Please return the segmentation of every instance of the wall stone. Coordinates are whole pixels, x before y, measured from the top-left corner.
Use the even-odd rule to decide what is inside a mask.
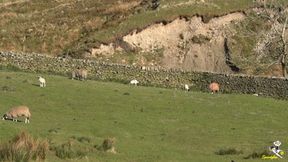
[[[137,79],[140,85],[170,88],[184,88],[184,84],[190,85],[191,89],[208,92],[208,85],[213,81],[220,83],[220,88],[222,93],[237,93],[252,94],[256,93],[261,95],[284,99],[288,99],[288,80],[283,78],[278,78],[258,77],[242,75],[232,75],[203,72],[195,72],[176,70],[170,69],[172,70],[163,69],[159,67],[144,67],[146,68],[135,66],[100,62],[93,60],[77,59],[73,59],[57,57],[52,57],[45,55],[8,52],[0,52],[0,65],[3,67],[13,67],[25,71],[41,73],[50,73],[68,76],[70,77],[71,71],[79,67],[89,70],[88,79],[107,81],[115,81],[125,83],[129,83],[130,80]]]

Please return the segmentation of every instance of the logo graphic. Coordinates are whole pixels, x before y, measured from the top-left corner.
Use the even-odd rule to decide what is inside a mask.
[[[273,145],[269,147],[269,151],[273,153],[273,155],[264,155],[263,154],[262,159],[274,159],[283,158],[283,155],[286,153],[280,149],[281,142],[280,141],[276,141],[272,143],[274,144]]]

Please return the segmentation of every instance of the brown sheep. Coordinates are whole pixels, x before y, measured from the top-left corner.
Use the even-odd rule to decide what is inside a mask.
[[[74,79],[74,78],[79,80],[83,80],[87,79],[88,71],[84,69],[77,69],[73,71],[72,72],[72,79]]]
[[[30,122],[29,120],[31,116],[31,114],[28,107],[26,106],[17,106],[10,109],[10,110],[3,115],[2,120],[12,119],[14,121],[18,121],[17,118],[20,117],[24,116],[25,118],[25,123],[29,123]]]
[[[214,82],[212,82],[209,86],[209,88],[212,93],[212,94],[218,92],[219,92],[220,88],[220,85],[218,83]]]

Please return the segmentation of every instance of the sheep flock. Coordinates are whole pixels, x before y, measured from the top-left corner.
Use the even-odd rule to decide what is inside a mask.
[[[30,123],[31,114],[29,109],[28,106],[23,106],[17,106],[12,108],[3,115],[2,120],[7,120],[18,121],[18,118],[21,117],[25,117],[25,123]],[[88,75],[88,71],[85,69],[77,68],[77,69],[72,71],[71,74],[71,78],[73,79],[82,80],[86,80]],[[216,82],[212,82],[208,87],[209,91],[213,94],[219,92],[220,88],[220,85]],[[39,85],[41,88],[46,87],[46,80],[42,76],[38,76]],[[136,87],[139,83],[139,81],[135,79],[134,79],[129,82],[130,85],[135,85]],[[189,91],[190,90],[190,86],[188,84],[184,84],[184,89],[185,91]]]

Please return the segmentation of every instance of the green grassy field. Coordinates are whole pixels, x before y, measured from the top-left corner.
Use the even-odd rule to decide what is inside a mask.
[[[32,117],[29,124],[19,123],[8,121],[0,121],[0,136],[1,142],[6,141],[22,130],[26,131],[35,137],[50,140],[50,146],[56,146],[73,139],[85,138],[90,140],[82,142],[75,141],[79,147],[87,147],[90,151],[85,158],[72,161],[109,162],[168,162],[192,161],[199,162],[230,162],[233,158],[236,162],[245,161],[259,162],[263,160],[251,159],[247,160],[242,158],[256,151],[262,151],[271,145],[273,141],[278,140],[282,142],[281,149],[287,151],[288,133],[286,122],[288,121],[288,102],[274,99],[257,97],[249,95],[223,94],[212,95],[208,93],[198,92],[186,92],[179,90],[144,87],[137,87],[115,83],[92,81],[78,81],[59,76],[45,75],[48,87],[44,88],[37,87],[37,76],[40,74],[0,71],[0,112],[4,113],[12,106],[24,104],[31,108]],[[116,141],[115,147],[118,154],[104,153],[94,148],[95,144],[99,146],[106,137],[114,137]],[[239,155],[216,155],[215,152],[226,148],[233,148],[244,151]],[[66,161],[55,156],[55,152],[51,151],[48,155],[47,162]]]

